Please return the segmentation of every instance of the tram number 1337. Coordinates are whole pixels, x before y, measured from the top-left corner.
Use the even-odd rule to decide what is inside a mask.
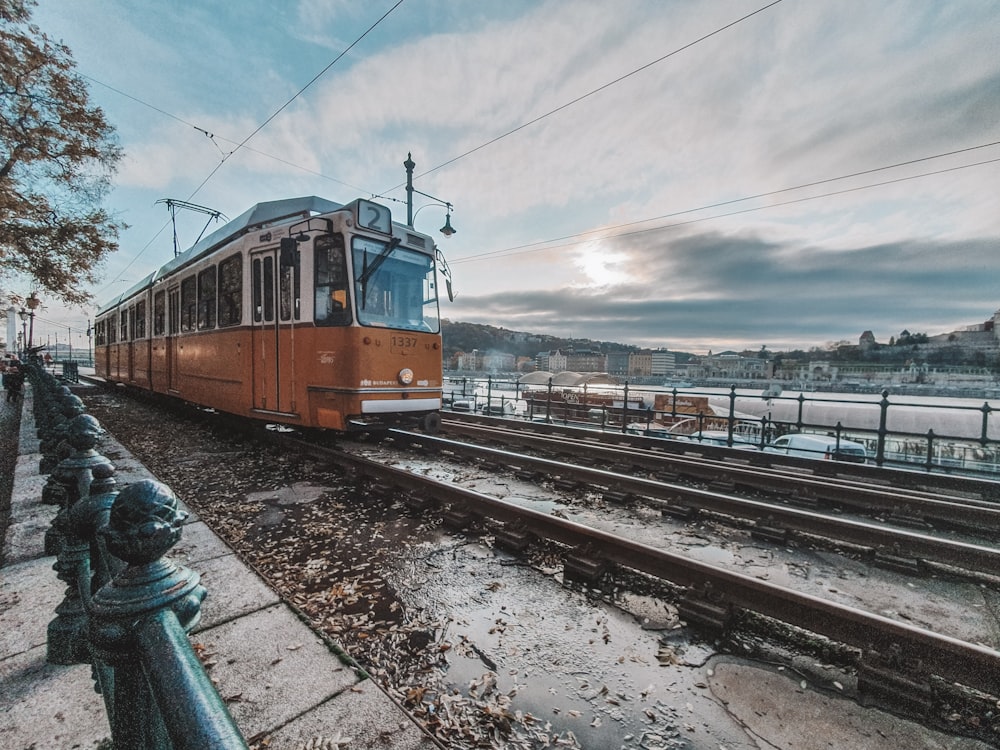
[[[416,336],[398,335],[392,335],[390,341],[391,351],[401,350],[399,349],[406,350],[416,348],[418,340]]]

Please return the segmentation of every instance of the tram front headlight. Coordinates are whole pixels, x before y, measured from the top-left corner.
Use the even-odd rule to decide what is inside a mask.
[[[405,385],[410,385],[414,379],[414,375],[413,371],[409,368],[403,368],[398,374],[398,380],[400,384]]]

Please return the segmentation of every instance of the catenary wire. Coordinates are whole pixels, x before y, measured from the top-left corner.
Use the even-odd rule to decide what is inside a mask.
[[[998,158],[908,176],[816,195],[704,217],[626,232],[607,234],[595,239],[615,239],[678,227],[779,207],[791,205],[883,186],[1000,162]],[[548,243],[577,238],[600,232],[606,232],[619,228],[698,211],[751,199],[758,196],[750,197],[677,212],[659,217],[589,232],[572,235],[470,256],[451,260],[450,265],[458,265],[462,263],[561,248],[574,246],[581,242],[571,242],[553,245]],[[781,190],[760,195],[770,195],[786,191]],[[827,182],[842,178],[833,178]]]
[[[217,139],[236,146],[239,142],[225,136],[211,132],[174,114],[107,83],[103,81],[81,73],[82,77],[119,95],[174,120],[203,134],[214,142]],[[370,192],[365,189],[287,160],[244,144],[243,149],[260,156],[313,175],[321,179],[345,186],[361,194],[366,194]]]
[[[475,147],[413,177],[413,179],[418,179],[479,151],[574,105],[670,58],[708,39],[721,33],[782,2],[782,0],[775,0],[770,3],[690,42],[666,54],[561,105]],[[403,187],[405,182],[383,192],[388,193]]]
[[[218,171],[223,165],[227,159],[238,151],[250,140],[262,130],[296,99],[317,81],[359,43],[384,20],[402,4],[405,0],[397,0],[397,2],[339,54],[322,70],[303,86],[252,132],[243,139],[208,175],[189,196],[187,200],[191,200]]]
[[[211,179],[221,168],[231,156],[239,150],[274,119],[296,99],[310,87],[404,2],[403,0],[398,1],[308,82],[276,110],[253,131],[237,144],[231,152],[224,157],[189,195],[186,200],[190,201]],[[113,283],[137,261],[169,224],[167,221],[132,259],[121,270],[118,276],[109,283]],[[163,112],[169,116],[182,122],[184,121],[169,113]],[[197,126],[191,125],[202,132],[207,132]],[[99,292],[107,288],[106,284]]]

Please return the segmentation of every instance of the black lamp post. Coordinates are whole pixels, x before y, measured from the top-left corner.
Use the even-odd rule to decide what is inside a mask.
[[[25,321],[28,321],[28,327],[24,337],[25,343],[25,349],[30,355],[33,344],[33,326],[35,314],[35,309],[40,305],[40,300],[35,292],[32,292],[25,301],[28,310],[22,308],[18,314],[22,321],[22,328],[24,329]]]
[[[415,164],[412,160],[412,154],[408,153],[407,159],[403,164],[406,170],[407,178],[406,186],[407,196],[407,225],[413,227],[414,214],[413,209],[413,192],[436,201],[438,205],[440,205],[446,208],[446,220],[444,226],[439,230],[446,238],[451,236],[457,232],[451,225],[450,220],[450,213],[452,209],[452,204],[434,196],[422,192],[412,187],[412,177]]]
[[[21,353],[22,359],[25,359],[24,353],[27,347],[27,326],[28,312],[23,308],[17,313],[22,322],[22,330],[20,339],[21,341]]]

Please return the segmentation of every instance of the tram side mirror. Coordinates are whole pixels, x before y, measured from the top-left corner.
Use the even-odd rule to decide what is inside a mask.
[[[298,256],[297,242],[295,238],[289,237],[283,237],[280,242],[280,252],[279,263],[282,268],[293,267],[297,266]]]

